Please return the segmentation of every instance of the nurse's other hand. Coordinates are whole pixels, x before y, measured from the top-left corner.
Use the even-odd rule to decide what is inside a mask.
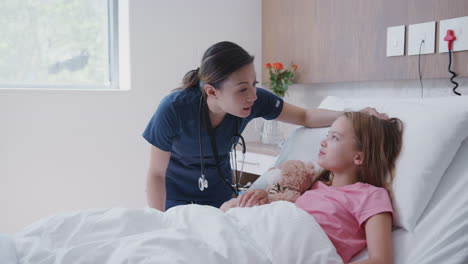
[[[376,116],[377,118],[385,120],[388,119],[388,115],[384,113],[379,113],[375,108],[367,107],[365,108],[360,110],[359,112],[367,113],[368,114],[372,116]]]
[[[267,203],[267,198],[268,194],[265,190],[261,189],[250,189],[252,190],[248,190],[242,194],[238,197],[238,206],[241,207],[251,207],[255,205],[262,205]]]

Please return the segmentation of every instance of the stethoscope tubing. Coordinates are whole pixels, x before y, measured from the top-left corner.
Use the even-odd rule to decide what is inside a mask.
[[[235,180],[235,184],[230,184],[223,176],[218,174],[223,180],[230,188],[237,197],[239,194],[239,187],[243,188],[249,185],[241,186],[240,181],[242,177],[244,167],[245,159],[246,147],[245,140],[239,132],[239,118],[237,118],[237,129],[236,134],[233,135],[231,139],[231,146],[230,155],[231,165],[231,169],[233,173],[233,180]],[[204,170],[204,155],[202,138],[201,133],[201,125],[203,121],[203,106],[204,99],[203,95],[200,96],[199,113],[199,125],[198,129],[199,139],[200,161],[200,175],[198,183],[200,191],[204,191],[205,188],[208,188],[208,182],[205,177]],[[237,156],[236,147],[238,144],[242,146],[242,159],[241,170],[238,178],[237,176]],[[210,137],[214,137],[214,133],[212,136],[209,132]],[[217,146],[211,146],[215,149]],[[205,117],[209,119],[209,116]],[[220,170],[218,167],[218,173]]]

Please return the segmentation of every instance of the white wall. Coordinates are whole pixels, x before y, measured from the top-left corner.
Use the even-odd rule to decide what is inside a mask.
[[[260,74],[261,54],[261,0],[157,0],[131,0],[128,8],[130,60],[122,68],[130,68],[130,91],[0,91],[0,232],[12,233],[42,217],[64,211],[111,206],[138,207],[146,206],[145,185],[149,144],[140,136],[162,97],[180,84],[183,76],[188,70],[198,67],[203,53],[208,47],[218,41],[229,40],[239,44],[256,57],[256,69]]]

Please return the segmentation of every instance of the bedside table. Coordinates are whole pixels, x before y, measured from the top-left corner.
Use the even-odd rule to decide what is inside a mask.
[[[281,150],[280,146],[274,145],[264,144],[260,142],[246,142],[247,150],[245,154],[245,159],[243,165],[243,174],[240,182],[243,186],[248,182],[253,183],[259,176],[273,165],[275,161]],[[237,168],[239,171],[242,167],[242,152],[240,148],[236,149],[237,161]]]

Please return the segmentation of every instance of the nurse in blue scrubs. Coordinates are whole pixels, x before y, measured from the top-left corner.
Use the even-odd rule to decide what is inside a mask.
[[[253,62],[255,58],[235,43],[225,41],[214,44],[204,53],[200,67],[190,71],[184,76],[182,87],[173,91],[163,99],[142,135],[151,145],[149,170],[147,177],[147,200],[150,207],[163,211],[175,206],[193,203],[218,207],[233,196],[232,177],[229,152],[234,141],[238,140],[237,134],[241,133],[252,119],[259,117],[269,120],[273,119],[307,127],[324,127],[330,125],[342,112],[319,109],[304,109],[287,103],[281,98],[266,90],[257,87],[256,73]],[[241,206],[251,206],[255,203],[261,204],[266,202],[258,199],[261,190],[249,190],[240,196]],[[207,187],[199,186],[202,170],[204,175],[202,183],[206,182]],[[376,115],[382,115],[371,108],[363,110]]]

